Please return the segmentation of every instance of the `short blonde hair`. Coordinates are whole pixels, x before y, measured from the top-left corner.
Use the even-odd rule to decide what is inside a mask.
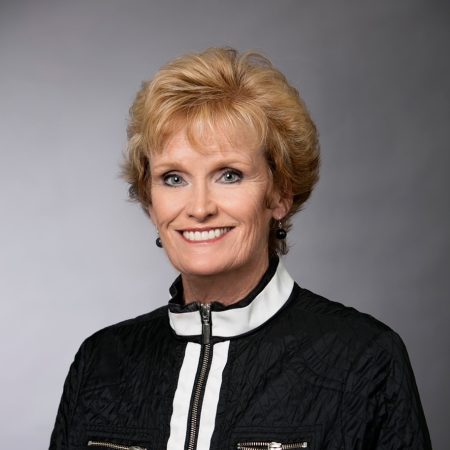
[[[152,153],[162,151],[167,140],[182,127],[186,127],[188,139],[196,139],[199,135],[220,129],[231,130],[250,130],[264,149],[274,185],[282,194],[293,198],[292,207],[283,220],[283,227],[289,231],[292,216],[299,211],[309,197],[318,178],[319,160],[319,146],[316,128],[297,90],[289,84],[285,76],[264,56],[256,52],[239,53],[231,48],[211,48],[199,53],[191,53],[177,58],[161,68],[152,80],[143,83],[131,107],[127,132],[128,146],[123,167],[123,175],[130,185],[128,197],[139,202],[147,213],[151,200],[150,166]],[[270,255],[287,253],[286,241],[276,239],[275,233],[278,223],[273,219],[268,243]]]

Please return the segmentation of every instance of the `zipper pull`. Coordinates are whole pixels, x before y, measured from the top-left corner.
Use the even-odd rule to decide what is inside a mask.
[[[272,450],[282,450],[282,444],[277,442],[270,442],[268,446],[269,449]]]
[[[202,326],[202,344],[207,346],[210,342],[211,334],[211,305],[209,304],[200,304],[199,303]]]

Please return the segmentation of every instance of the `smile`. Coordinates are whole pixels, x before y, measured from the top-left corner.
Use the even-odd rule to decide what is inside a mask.
[[[193,242],[204,241],[208,241],[220,238],[221,237],[232,229],[231,227],[226,227],[222,228],[216,228],[208,230],[199,231],[195,231],[187,230],[182,232],[183,237],[187,240]]]

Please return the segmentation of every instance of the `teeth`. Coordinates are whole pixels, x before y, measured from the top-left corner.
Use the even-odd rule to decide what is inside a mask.
[[[214,239],[220,237],[232,229],[229,226],[224,228],[218,228],[207,231],[184,231],[183,234],[184,238],[190,241],[205,241]]]

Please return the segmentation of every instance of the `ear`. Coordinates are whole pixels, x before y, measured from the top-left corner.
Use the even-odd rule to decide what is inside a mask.
[[[275,220],[281,220],[287,215],[290,210],[292,206],[293,201],[293,197],[291,193],[285,193],[283,194],[276,189],[273,193],[272,200],[271,204],[272,216]]]
[[[153,206],[151,204],[144,208],[144,209],[148,214],[153,224],[156,226],[156,224],[155,219]]]

